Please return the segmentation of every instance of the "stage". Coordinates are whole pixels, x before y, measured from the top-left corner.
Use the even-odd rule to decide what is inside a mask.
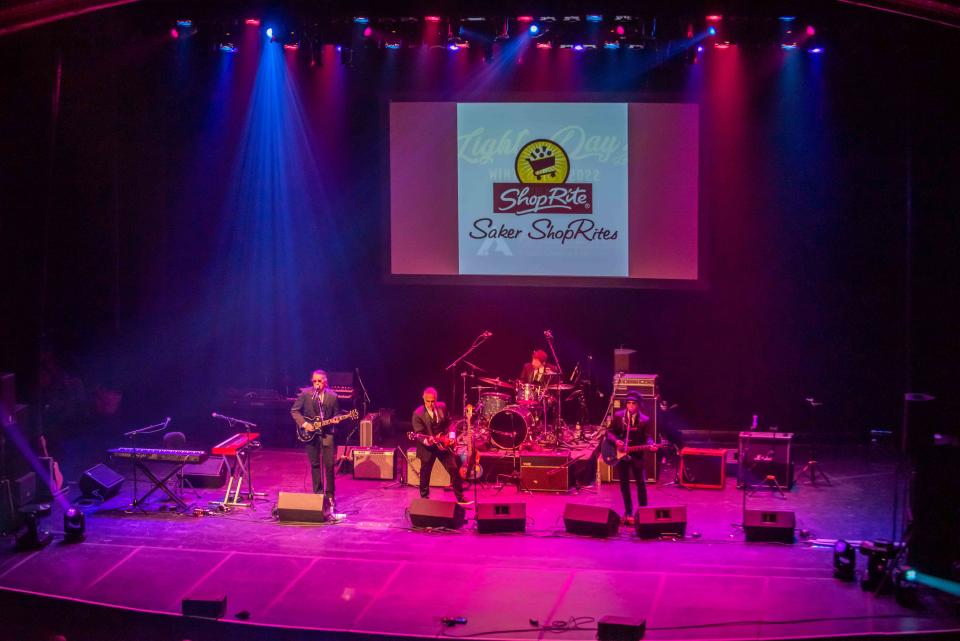
[[[185,622],[179,618],[182,598],[227,596],[227,620],[240,628],[209,627],[189,638],[239,638],[257,626],[271,626],[291,638],[327,638],[349,634],[426,637],[443,635],[519,639],[543,638],[594,639],[598,617],[614,615],[647,619],[647,639],[752,639],[953,630],[960,628],[960,620],[935,593],[922,593],[923,609],[902,608],[891,595],[875,596],[832,577],[832,539],[865,540],[890,537],[896,459],[887,451],[862,446],[819,454],[833,485],[812,485],[802,477],[784,500],[766,489],[746,498],[748,508],[795,511],[798,537],[796,544],[746,543],[739,527],[744,495],[729,478],[724,490],[688,490],[674,485],[671,465],[661,468],[660,483],[648,485],[651,506],[687,505],[688,523],[684,540],[643,541],[628,526],[608,540],[566,534],[561,516],[567,502],[600,505],[623,511],[618,485],[608,483],[562,494],[518,492],[516,486],[478,488],[478,502],[525,502],[528,516],[526,534],[478,535],[473,520],[457,531],[413,530],[406,509],[418,493],[414,487],[341,475],[337,480],[337,510],[345,515],[341,522],[316,524],[279,523],[273,509],[280,491],[303,492],[310,480],[304,454],[296,450],[260,450],[254,454],[255,489],[267,495],[253,507],[196,516],[165,511],[163,500],[146,504],[144,512],[126,512],[133,485],[125,481],[121,493],[101,505],[87,506],[87,539],[81,544],[54,543],[39,552],[15,553],[6,548],[0,558],[0,587],[22,595],[3,594],[4,603],[34,604],[18,612],[36,611],[38,594],[65,600],[62,611],[103,605],[146,614],[121,613],[125,620],[141,621],[138,638],[160,638]],[[87,615],[83,629],[64,621],[42,621],[44,633],[64,632],[69,639],[104,638],[104,618]],[[222,489],[185,496],[196,508],[222,497]],[[56,531],[62,523],[61,506],[45,524]],[[430,498],[453,501],[452,493],[434,487]],[[467,623],[445,627],[442,617],[464,617]],[[75,502],[80,492],[72,485],[67,498]],[[570,629],[543,629],[556,621]]]

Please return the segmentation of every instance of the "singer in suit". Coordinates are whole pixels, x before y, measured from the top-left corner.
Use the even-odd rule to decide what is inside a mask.
[[[654,441],[649,418],[640,411],[641,395],[635,391],[629,391],[626,396],[624,409],[616,412],[605,436],[619,447],[628,446],[652,445]],[[633,510],[630,487],[630,479],[631,471],[636,481],[637,502],[639,507],[647,506],[647,494],[643,451],[623,456],[616,464],[619,475],[619,481],[625,508],[624,520],[628,524],[633,523]]]
[[[423,404],[412,413],[412,430],[416,433],[428,436],[427,443],[417,439],[416,448],[417,456],[421,463],[420,470],[419,490],[422,498],[429,498],[430,480],[435,460],[439,459],[451,478],[454,492],[458,503],[469,504],[464,498],[462,480],[459,473],[459,465],[455,454],[448,449],[442,449],[428,440],[433,437],[447,434],[450,428],[450,418],[445,404],[437,401],[437,390],[431,386],[422,391]],[[455,438],[456,434],[452,432],[451,437]]]
[[[311,425],[308,419],[328,419],[337,415],[339,410],[337,394],[327,388],[328,377],[325,371],[317,369],[313,372],[311,378],[312,389],[304,392],[296,400],[291,409],[291,414],[296,424],[310,430]],[[329,501],[329,505],[332,510],[335,491],[335,451],[334,436],[332,432],[324,436],[317,436],[307,443],[305,447],[311,470],[313,492],[318,494],[323,493]]]

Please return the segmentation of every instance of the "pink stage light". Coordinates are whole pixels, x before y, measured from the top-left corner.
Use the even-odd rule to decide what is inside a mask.
[[[440,22],[441,18],[438,16],[426,16],[425,19],[426,22],[436,23]]]
[[[714,14],[710,15],[706,15],[706,21],[711,22],[718,22],[722,20],[722,15]]]
[[[368,38],[373,35],[373,31],[374,30],[369,27],[367,27],[367,28],[363,30],[363,36],[364,38]]]
[[[625,29],[623,25],[617,25],[615,29],[616,34],[620,36],[624,35],[625,33]]]
[[[816,32],[815,28],[811,25],[806,26],[806,32],[807,36],[814,36]]]
[[[170,37],[174,39],[178,39],[179,37],[179,33],[177,29],[175,28],[171,28],[169,32]]]
[[[256,18],[249,18],[245,20],[245,24],[247,25],[254,26],[260,26],[261,22],[260,19]]]

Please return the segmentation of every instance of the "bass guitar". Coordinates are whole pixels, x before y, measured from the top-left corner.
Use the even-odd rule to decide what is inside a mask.
[[[664,446],[660,444],[648,444],[618,447],[616,443],[605,437],[601,443],[600,455],[605,464],[612,467],[625,457],[635,453],[650,451],[656,451]]]
[[[462,479],[477,479],[481,477],[483,472],[478,460],[478,455],[475,444],[472,420],[473,416],[473,405],[467,404],[465,408],[465,419],[467,424],[466,435],[466,452],[462,455],[463,459],[459,472]]]
[[[407,437],[411,440],[420,442],[427,446],[435,446],[442,451],[445,450],[454,451],[456,447],[456,440],[450,437],[446,434],[442,434],[434,436],[411,431],[407,433]]]
[[[326,428],[346,420],[358,418],[358,411],[355,409],[345,414],[338,415],[328,419],[311,418],[307,420],[310,427],[306,428],[301,425],[296,426],[298,440],[305,443],[309,442],[318,436],[325,437],[331,432]]]

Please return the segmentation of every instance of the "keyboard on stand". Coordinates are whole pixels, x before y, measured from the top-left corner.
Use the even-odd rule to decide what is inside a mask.
[[[209,456],[207,452],[200,450],[179,450],[156,448],[141,448],[121,447],[111,449],[107,451],[112,458],[131,459],[188,464],[193,464],[205,462]]]

